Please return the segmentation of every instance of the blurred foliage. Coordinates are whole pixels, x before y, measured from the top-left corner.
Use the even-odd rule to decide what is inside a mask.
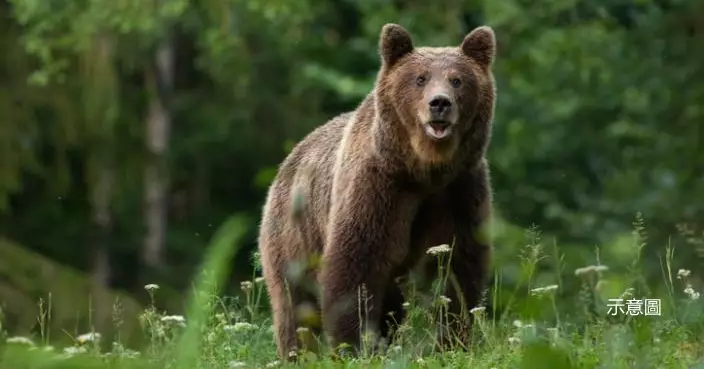
[[[0,296],[4,297],[1,317],[10,324],[4,328],[19,334],[28,334],[35,331],[35,325],[39,324],[43,333],[54,342],[72,342],[64,332],[77,337],[80,333],[75,330],[91,325],[91,315],[85,312],[90,311],[92,294],[104,292],[116,312],[129,317],[135,316],[141,312],[142,308],[131,296],[119,291],[95,291],[84,274],[26,250],[0,237],[0,275],[4,278],[0,286]],[[112,321],[106,327],[118,328],[127,337],[138,337],[141,333],[136,321],[131,319]],[[174,292],[167,290],[161,292],[173,300]],[[48,337],[48,331],[53,331],[54,337]]]
[[[704,158],[704,52],[702,48],[704,3],[696,0],[463,0],[459,1],[313,0],[74,0],[68,1],[0,0],[0,211],[0,234],[28,249],[27,258],[42,258],[86,272],[91,271],[94,229],[91,196],[102,169],[110,167],[113,192],[110,198],[112,225],[107,245],[111,273],[108,287],[144,297],[140,279],[140,250],[145,228],[142,211],[147,109],[154,94],[144,73],[154,68],[153,56],[158,45],[171,37],[176,50],[174,83],[167,106],[173,118],[169,149],[168,227],[163,270],[152,282],[184,291],[189,287],[211,234],[234,211],[258,218],[268,185],[288,150],[309,131],[340,112],[351,110],[372,87],[379,64],[376,47],[381,26],[391,21],[408,27],[418,45],[453,45],[478,24],[494,26],[500,47],[495,68],[499,94],[490,157],[497,212],[496,271],[508,289],[520,283],[522,268],[514,257],[536,240],[523,231],[537,224],[542,247],[559,250],[536,271],[538,280],[556,284],[544,273],[572,274],[575,268],[600,262],[625,271],[634,259],[633,220],[642,213],[648,240],[640,267],[648,278],[660,279],[664,245],[677,246],[676,267],[700,267],[702,246],[690,240],[704,225]],[[0,286],[18,301],[36,299],[36,286],[24,286],[5,276],[23,273],[15,263],[1,264]],[[240,253],[233,262],[233,280],[251,275],[250,252],[257,246],[255,222],[247,230]],[[564,281],[567,293],[578,294],[580,284]]]

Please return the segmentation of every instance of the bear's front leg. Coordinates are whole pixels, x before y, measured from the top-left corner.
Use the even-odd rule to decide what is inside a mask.
[[[458,344],[467,347],[473,317],[468,312],[473,308],[478,306],[489,274],[492,253],[491,238],[489,227],[491,214],[491,193],[486,166],[480,168],[461,177],[450,187],[451,197],[456,200],[452,206],[454,242],[450,264],[452,274],[447,283],[446,292],[449,299],[447,326],[440,329],[438,340],[442,347],[447,347]]]
[[[379,333],[385,292],[390,287],[392,267],[403,261],[408,251],[411,222],[418,203],[414,197],[397,189],[378,174],[372,180],[366,179],[343,184],[334,197],[328,227],[328,233],[321,267],[320,282],[322,289],[322,299],[321,303],[323,326],[333,348],[337,349],[341,344],[348,344],[355,352],[361,348],[361,335],[371,330],[375,334]]]

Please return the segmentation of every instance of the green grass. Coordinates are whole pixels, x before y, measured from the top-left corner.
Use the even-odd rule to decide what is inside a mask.
[[[646,284],[639,268],[639,255],[644,245],[642,225],[636,224],[633,246],[638,256],[620,275],[604,265],[587,266],[574,270],[566,270],[558,249],[550,256],[535,239],[521,252],[519,279],[506,294],[499,273],[484,302],[491,306],[503,305],[502,312],[481,307],[471,312],[474,323],[472,346],[469,350],[456,349],[439,352],[433,351],[435,325],[443,318],[446,299],[438,293],[446,279],[441,275],[430,294],[421,294],[411,290],[405,307],[409,313],[392,344],[386,347],[383,353],[364,354],[355,359],[335,360],[326,353],[301,352],[298,365],[281,362],[277,359],[263,281],[257,276],[241,284],[242,297],[222,298],[218,296],[230,260],[244,228],[242,219],[232,218],[216,234],[202,270],[207,271],[198,277],[186,316],[172,316],[151,306],[141,313],[140,321],[149,344],[137,351],[126,349],[117,336],[99,345],[89,336],[77,338],[74,346],[55,348],[41,344],[42,338],[7,337],[0,340],[0,368],[233,368],[237,367],[388,368],[681,368],[704,367],[704,352],[701,299],[691,285],[696,274],[673,266],[673,251],[668,248],[662,264],[663,283],[660,289]],[[660,299],[661,315],[609,315],[608,298]],[[556,284],[536,285],[536,273],[547,259],[552,259]],[[149,285],[144,288],[154,301],[159,299],[159,286]],[[449,255],[441,250],[435,256],[441,265],[445,265]],[[569,293],[565,286],[576,286],[577,293]],[[655,290],[665,291],[655,296]]]

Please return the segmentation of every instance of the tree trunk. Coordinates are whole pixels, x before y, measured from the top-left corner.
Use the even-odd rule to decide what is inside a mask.
[[[108,327],[111,303],[108,293],[111,275],[109,254],[111,233],[113,228],[112,199],[115,188],[113,184],[115,172],[113,126],[115,122],[116,88],[114,70],[112,66],[113,45],[109,35],[101,34],[96,37],[94,47],[85,55],[84,64],[86,74],[84,102],[86,106],[86,122],[91,128],[86,132],[96,143],[89,143],[87,167],[91,209],[91,221],[94,230],[91,245],[92,268],[91,285],[92,327],[101,332]]]
[[[168,149],[171,118],[167,103],[167,98],[173,89],[173,67],[174,63],[173,46],[171,40],[167,38],[159,46],[156,53],[156,69],[154,73],[148,70],[146,80],[152,93],[148,113],[146,125],[147,145],[149,157],[145,170],[145,194],[144,213],[146,224],[146,233],[143,252],[143,260],[147,268],[161,266],[167,228],[167,202],[168,180],[166,157]]]
[[[108,290],[111,271],[109,261],[109,243],[113,222],[110,206],[111,202],[113,175],[112,167],[106,166],[98,170],[96,182],[92,191],[92,210],[93,208],[92,220],[96,228],[95,237],[93,244],[92,301],[94,313],[93,316],[94,324],[98,326],[98,331],[103,329],[109,315],[111,301],[108,301]]]

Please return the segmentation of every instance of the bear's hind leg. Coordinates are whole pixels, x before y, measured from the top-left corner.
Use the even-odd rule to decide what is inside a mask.
[[[298,349],[306,351],[319,352],[319,341],[322,335],[321,310],[317,295],[314,290],[314,278],[308,277],[301,284],[291,286],[291,298],[296,335],[298,339]]]
[[[278,275],[276,276],[268,276],[267,281],[267,287],[270,298],[273,318],[273,324],[275,340],[279,357],[283,360],[289,360],[294,358],[290,353],[298,350],[297,343],[295,317],[295,312],[293,307],[296,301],[292,301],[292,297],[289,291],[286,281],[282,276]]]
[[[284,277],[282,272],[267,276],[267,286],[271,304],[277,349],[279,355],[282,360],[295,360],[296,354],[299,350],[318,351],[318,340],[321,333],[320,306],[315,294],[309,287],[310,278],[304,278],[300,280],[294,280]]]

